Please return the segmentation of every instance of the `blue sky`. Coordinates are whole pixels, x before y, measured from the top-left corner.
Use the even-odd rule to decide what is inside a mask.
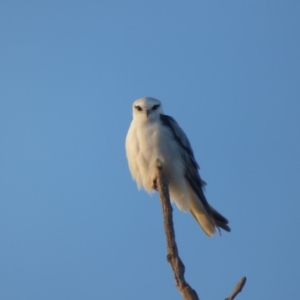
[[[6,300],[59,299],[182,299],[174,285],[173,275],[167,262],[161,210],[157,195],[150,196],[137,190],[128,170],[124,147],[125,138],[131,119],[131,105],[134,100],[143,96],[156,97],[163,102],[165,113],[173,116],[188,135],[201,168],[201,175],[208,183],[206,194],[209,201],[230,220],[232,232],[210,238],[206,237],[191,216],[174,209],[174,220],[179,251],[186,267],[186,278],[202,299],[225,299],[242,276],[247,276],[248,280],[244,290],[236,299],[293,299],[299,292],[300,268],[299,218],[300,140],[300,58],[300,4],[295,1],[61,1],[3,1],[0,10],[1,45],[0,50],[0,241],[0,298]]]

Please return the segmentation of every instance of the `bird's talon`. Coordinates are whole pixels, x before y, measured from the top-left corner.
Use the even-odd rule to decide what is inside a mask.
[[[152,188],[157,191],[157,183],[156,179],[154,179],[152,184]]]

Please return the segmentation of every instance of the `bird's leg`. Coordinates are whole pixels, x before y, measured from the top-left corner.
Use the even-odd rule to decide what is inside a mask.
[[[157,178],[153,179],[152,186],[153,189],[157,191],[158,190],[157,185],[157,179],[155,179]]]

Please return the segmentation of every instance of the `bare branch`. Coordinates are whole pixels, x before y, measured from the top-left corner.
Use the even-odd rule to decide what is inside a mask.
[[[159,160],[157,160],[157,164],[158,174],[156,182],[154,184],[157,188],[159,192],[163,211],[164,221],[164,226],[167,242],[167,252],[168,250],[167,259],[169,263],[170,263],[174,273],[176,286],[185,300],[199,300],[198,296],[195,290],[191,288],[189,284],[186,282],[184,277],[185,267],[180,258],[178,252],[178,250],[175,239],[175,235],[172,217],[172,207],[170,201],[168,186],[167,180],[163,173],[163,169],[161,164]]]
[[[242,277],[240,281],[238,282],[231,295],[227,298],[224,300],[233,300],[236,296],[238,294],[241,292],[246,282],[246,277]]]
[[[167,245],[167,260],[170,264],[172,268],[174,274],[175,280],[175,284],[182,296],[184,300],[200,300],[195,290],[186,282],[184,277],[185,267],[179,256],[176,242],[172,216],[172,205],[171,207],[169,192],[167,179],[164,175],[162,165],[158,159],[157,161],[157,168],[158,172],[157,179],[153,183],[153,187],[158,190],[159,193],[163,211],[164,223],[164,228],[166,237]],[[231,295],[224,300],[233,300],[237,294],[241,292],[244,286],[246,281],[246,277],[243,277],[237,284],[234,290]]]

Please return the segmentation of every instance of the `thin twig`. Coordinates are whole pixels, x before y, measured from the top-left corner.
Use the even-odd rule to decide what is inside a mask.
[[[224,300],[233,300],[236,296],[238,294],[241,292],[246,282],[246,277],[242,277],[240,281],[238,282],[231,295],[227,298]]]
[[[184,277],[185,267],[180,258],[178,252],[178,250],[175,239],[175,235],[172,217],[172,205],[171,207],[167,180],[163,173],[163,169],[161,164],[159,160],[157,160],[157,164],[158,174],[156,182],[156,186],[159,192],[162,205],[164,220],[164,226],[167,242],[167,252],[168,250],[167,259],[169,263],[170,263],[174,273],[176,286],[185,300],[199,300],[198,296],[195,290],[186,282]]]

